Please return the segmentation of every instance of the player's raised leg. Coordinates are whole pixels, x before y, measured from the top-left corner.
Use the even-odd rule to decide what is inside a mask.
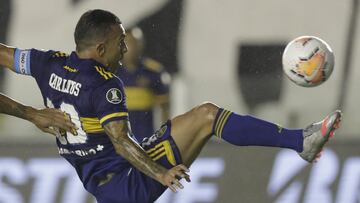
[[[310,162],[314,160],[328,140],[333,135],[336,128],[338,128],[341,116],[340,111],[336,111],[318,123],[315,123],[304,129],[289,129],[283,128],[275,124],[247,115],[240,115],[230,111],[222,109],[211,103],[204,103],[194,108],[190,111],[184,114],[174,118],[171,122],[171,133],[180,151],[184,164],[190,166],[201,150],[204,145],[212,135],[214,135],[232,144],[239,146],[269,146],[293,149],[299,153],[301,157]]]

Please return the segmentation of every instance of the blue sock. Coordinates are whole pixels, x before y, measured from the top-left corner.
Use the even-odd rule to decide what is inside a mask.
[[[239,115],[229,111],[223,109],[219,109],[214,124],[213,129],[213,133],[218,137],[232,144],[239,146],[266,146],[286,148],[293,149],[300,153],[303,149],[303,129],[287,129],[283,128],[278,125],[247,115],[245,116]]]

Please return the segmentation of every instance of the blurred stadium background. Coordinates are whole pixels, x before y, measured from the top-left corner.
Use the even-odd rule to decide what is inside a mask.
[[[94,8],[108,9],[118,15],[126,27],[138,26],[143,29],[147,43],[146,54],[164,63],[173,77],[171,89],[172,115],[177,115],[206,100],[243,114],[251,114],[280,124],[287,127],[299,128],[317,120],[336,108],[342,109],[344,113],[342,127],[328,147],[319,163],[309,166],[292,151],[269,148],[249,147],[235,148],[215,139],[205,148],[200,157],[191,168],[192,184],[186,184],[185,189],[177,194],[166,192],[157,203],[234,202],[260,203],[264,202],[289,203],[360,203],[360,110],[359,105],[360,67],[360,47],[358,21],[358,0],[267,0],[196,0],[192,1],[178,0],[64,0],[60,1],[52,0],[0,0],[0,42],[23,48],[57,49],[68,53],[74,49],[73,32],[77,20],[84,11]],[[70,165],[58,156],[54,138],[41,132],[28,122],[6,116],[0,116],[0,203],[80,203],[95,202],[83,189]],[[281,53],[287,42],[300,35],[315,35],[329,42],[335,54],[335,69],[331,78],[321,86],[313,88],[302,88],[291,83],[281,72]],[[2,92],[24,103],[37,107],[43,107],[40,93],[33,79],[3,71],[0,86]]]

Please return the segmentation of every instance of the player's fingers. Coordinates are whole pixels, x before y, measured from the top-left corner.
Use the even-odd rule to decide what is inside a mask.
[[[178,181],[180,180],[175,179],[172,181],[172,185],[175,186],[180,189],[183,189],[185,187]]]
[[[182,170],[186,172],[190,172],[190,170],[185,166],[181,164],[176,167],[183,169]]]
[[[68,123],[67,124],[73,128],[77,130],[79,129],[71,120],[66,122]]]
[[[42,131],[56,136],[57,132],[53,129],[49,128],[41,128]]]
[[[174,171],[174,174],[177,179],[186,178],[184,177],[189,176],[181,169],[177,170],[179,171]]]
[[[74,128],[70,126],[63,126],[65,127],[64,131],[65,130],[74,134],[75,130],[76,132],[75,128]]]
[[[185,169],[189,170],[184,166],[185,167],[181,167],[181,165],[178,166],[178,171],[176,171],[176,173],[177,179],[184,178],[185,178],[187,182],[191,182],[190,177],[185,171]]]
[[[71,120],[68,114],[65,113],[59,110],[55,109],[52,111],[61,112],[55,115],[57,115],[55,119],[51,124],[55,127],[61,128],[69,132],[72,132],[74,135],[73,131],[74,133],[78,128]]]
[[[183,172],[182,176],[180,177],[183,178],[187,181],[185,182],[191,182],[190,177],[187,173]]]
[[[75,133],[77,129],[78,131],[78,127],[73,124],[72,122],[68,121],[66,122],[61,126],[58,127],[61,128],[62,128],[69,132],[73,132],[71,133],[75,134],[74,131]]]
[[[80,129],[74,124],[76,123],[73,123],[69,114],[65,113],[63,113],[66,119],[65,121],[67,126],[71,128],[72,129],[70,129],[67,131],[74,133],[72,134],[77,134],[76,131],[76,130]]]
[[[76,128],[74,127],[69,123],[63,122],[62,120],[56,121],[55,119],[54,123],[49,124],[53,127],[59,128],[69,132],[73,132],[76,131]]]
[[[172,192],[176,193],[177,191],[175,187],[171,184],[168,185],[168,186],[172,191]]]
[[[190,176],[187,174],[185,174],[185,177],[184,177],[187,182],[191,182]]]

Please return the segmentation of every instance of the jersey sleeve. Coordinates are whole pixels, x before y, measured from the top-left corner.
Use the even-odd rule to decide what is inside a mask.
[[[97,116],[100,121],[101,125],[103,126],[112,121],[128,119],[128,111],[126,105],[126,100],[122,82],[116,78],[114,78],[106,82],[102,85],[98,87],[92,92],[91,99],[92,104]]]
[[[43,51],[35,49],[24,49],[26,50],[19,49],[15,49],[14,57],[14,61],[15,71],[20,74],[26,75],[30,75],[37,79],[40,79],[45,71],[43,69],[47,67],[46,65],[54,52],[55,51]]]

